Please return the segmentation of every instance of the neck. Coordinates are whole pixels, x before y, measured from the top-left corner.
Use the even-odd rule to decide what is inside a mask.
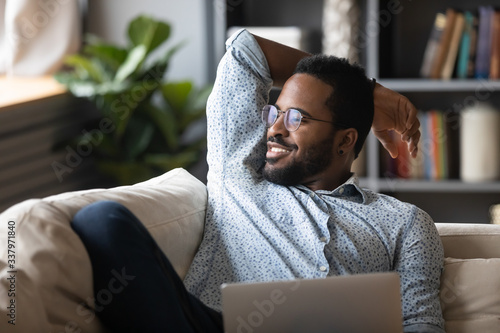
[[[329,175],[326,178],[324,174],[314,179],[304,181],[301,185],[303,185],[313,191],[323,190],[330,191],[334,190],[343,184],[352,176],[352,171],[351,173],[350,169],[339,173],[334,173],[334,176]]]

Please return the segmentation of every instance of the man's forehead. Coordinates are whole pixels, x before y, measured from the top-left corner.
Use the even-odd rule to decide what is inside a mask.
[[[287,80],[280,94],[276,103],[276,106],[282,110],[290,108],[302,109],[309,113],[315,113],[314,110],[319,111],[323,109],[327,110],[326,103],[334,88],[317,78],[308,74],[300,73],[294,75]]]

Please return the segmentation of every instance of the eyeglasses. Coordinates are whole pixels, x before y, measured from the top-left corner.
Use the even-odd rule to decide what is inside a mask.
[[[296,131],[299,127],[303,118],[306,119],[319,121],[334,124],[334,122],[303,116],[301,112],[295,109],[289,109],[285,111],[280,110],[273,105],[265,105],[262,111],[262,122],[269,128],[273,126],[276,122],[280,114],[284,114],[284,120],[285,128],[290,132]]]

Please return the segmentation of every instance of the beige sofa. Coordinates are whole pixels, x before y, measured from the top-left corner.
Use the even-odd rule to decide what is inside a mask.
[[[93,295],[90,263],[82,243],[69,226],[70,219],[81,207],[98,200],[114,200],[125,204],[146,226],[181,276],[185,275],[202,236],[204,216],[207,196],[205,186],[183,169],[177,169],[140,184],[109,189],[99,189],[66,193],[42,199],[32,199],[11,207],[0,215],[0,332],[104,332],[102,325],[90,310],[93,305]],[[500,332],[500,226],[463,224],[437,224],[445,247],[446,264],[442,279],[441,299],[448,332]]]

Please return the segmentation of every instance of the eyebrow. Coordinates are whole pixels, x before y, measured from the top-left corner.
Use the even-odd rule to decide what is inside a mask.
[[[292,107],[288,109],[294,109],[302,113],[302,115],[304,115],[308,117],[312,117],[312,115],[306,111],[300,108],[296,107]],[[278,110],[282,110],[277,104],[273,104]]]

